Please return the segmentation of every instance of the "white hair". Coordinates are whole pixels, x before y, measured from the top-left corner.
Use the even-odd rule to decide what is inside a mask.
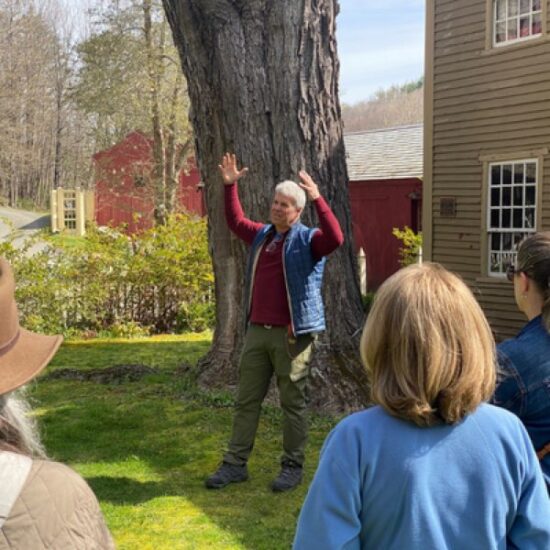
[[[306,201],[306,194],[304,190],[297,184],[293,181],[289,180],[285,180],[277,184],[275,188],[275,193],[278,193],[293,200],[297,208],[301,210],[304,208]]]
[[[25,397],[25,388],[20,388],[14,392],[8,394],[0,395],[0,449],[9,450],[30,456],[34,458],[46,458],[46,452],[41,442],[37,424],[31,413],[32,409],[28,401]]]

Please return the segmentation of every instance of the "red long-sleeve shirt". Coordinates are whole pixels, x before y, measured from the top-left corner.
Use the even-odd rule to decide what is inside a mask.
[[[272,235],[267,238],[260,252],[256,268],[252,289],[252,301],[250,315],[250,322],[278,326],[286,326],[290,324],[290,313],[284,277],[282,254],[285,235],[279,239]],[[314,258],[319,259],[329,254],[343,243],[343,235],[338,221],[323,197],[318,197],[314,202],[320,225],[312,236],[311,247]],[[251,220],[245,217],[238,197],[237,184],[225,185],[225,212],[228,225],[231,231],[250,246],[258,231],[265,225]]]

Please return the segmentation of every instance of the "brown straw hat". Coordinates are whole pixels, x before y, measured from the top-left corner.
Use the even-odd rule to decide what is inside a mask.
[[[59,347],[62,341],[62,336],[50,336],[32,333],[20,327],[17,306],[15,300],[15,284],[12,268],[5,258],[0,258],[0,395],[11,391],[25,384],[38,374],[49,362]]]

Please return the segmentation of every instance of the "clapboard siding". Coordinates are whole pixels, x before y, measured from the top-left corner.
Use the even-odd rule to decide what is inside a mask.
[[[436,65],[438,71],[437,78],[433,80],[440,85],[442,81],[447,84],[464,80],[466,84],[470,84],[470,79],[475,82],[475,79],[484,77],[488,68],[492,69],[501,60],[500,56],[486,54],[478,56],[474,67],[470,59],[464,63],[450,63],[441,62]],[[517,71],[524,71],[528,72],[534,65],[538,65],[538,62],[530,62],[524,59],[525,55],[520,48],[518,57],[512,58],[506,57],[504,62],[506,71],[514,72]],[[547,62],[550,57],[545,44],[538,43],[540,45],[529,45],[529,56],[534,59],[540,57],[543,62]]]
[[[549,75],[532,74],[532,70],[527,74],[517,74],[524,71],[518,71],[516,72],[506,71],[506,77],[502,78],[502,73],[494,73],[494,79],[490,84],[480,79],[465,86],[462,82],[459,87],[456,81],[447,85],[441,85],[438,89],[437,101],[441,103],[444,100],[448,100],[445,104],[451,104],[452,99],[462,98],[466,90],[469,96],[475,96],[477,101],[497,100],[501,98],[525,93],[526,89],[531,93],[539,91],[543,92],[547,90],[550,79]]]
[[[452,147],[453,151],[469,153],[490,146],[492,148],[503,146],[509,143],[516,146],[518,138],[529,147],[543,142],[546,143],[548,134],[548,126],[543,124],[535,123],[531,123],[528,128],[524,128],[521,124],[502,121],[500,133],[496,128],[493,133],[478,130],[475,134],[476,141],[472,144],[472,132],[462,132],[461,134],[455,135],[448,132],[434,132],[434,138],[442,149],[446,146]]]
[[[443,120],[438,123],[438,133],[445,133],[454,132],[457,137],[464,135],[469,135],[473,130],[477,132],[490,132],[494,134],[500,127],[502,120],[502,114],[496,110],[488,116],[485,111],[482,120],[475,116],[465,117],[461,120],[455,120],[449,121]],[[538,109],[528,109],[527,106],[525,111],[514,110],[514,113],[507,115],[507,124],[535,124],[546,125],[550,123],[550,116],[545,105],[537,105]]]
[[[498,105],[513,107],[516,101],[520,98],[523,103],[527,101],[531,98],[537,98],[537,94],[543,94],[548,91],[548,84],[549,80],[546,77],[538,79],[536,83],[532,83],[529,87],[521,85],[520,81],[516,79],[513,86],[502,86],[496,87],[493,83],[487,84],[484,88],[478,87],[477,91],[467,87],[462,87],[452,94],[452,96],[444,91],[435,97],[434,109],[444,109],[448,107],[452,108],[464,104],[465,98],[469,99],[467,106],[471,109],[474,106],[481,106],[486,105],[490,107],[494,107]]]
[[[430,34],[433,40],[430,65],[432,75],[430,137],[432,142],[430,158],[431,197],[425,197],[431,207],[431,258],[457,272],[470,284],[483,307],[498,338],[508,337],[515,333],[524,321],[514,302],[512,285],[502,280],[485,276],[486,248],[484,192],[486,184],[484,168],[487,155],[509,154],[511,159],[524,152],[528,158],[542,154],[542,185],[538,200],[542,229],[550,229],[550,155],[541,153],[550,146],[550,40],[547,35],[518,44],[487,49],[487,33],[493,27],[486,22],[487,2],[479,0],[431,0],[433,27]],[[442,217],[439,210],[441,197],[454,197],[456,201],[456,216]]]
[[[508,46],[490,50],[479,50],[480,43],[479,39],[466,45],[452,48],[440,48],[437,53],[438,57],[434,65],[436,70],[440,69],[436,78],[442,78],[446,75],[451,75],[450,78],[457,79],[451,68],[456,66],[457,72],[478,71],[482,68],[490,68],[501,61],[511,68],[515,67],[513,63],[528,56],[530,58],[523,60],[529,65],[533,64],[532,58],[547,54],[548,40],[547,36],[544,39],[535,39],[513,46]]]

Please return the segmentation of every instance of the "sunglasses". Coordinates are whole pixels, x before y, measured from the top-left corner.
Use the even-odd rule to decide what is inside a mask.
[[[520,270],[516,270],[514,263],[510,263],[506,268],[506,277],[508,281],[513,282],[514,278],[515,275],[520,272]]]

